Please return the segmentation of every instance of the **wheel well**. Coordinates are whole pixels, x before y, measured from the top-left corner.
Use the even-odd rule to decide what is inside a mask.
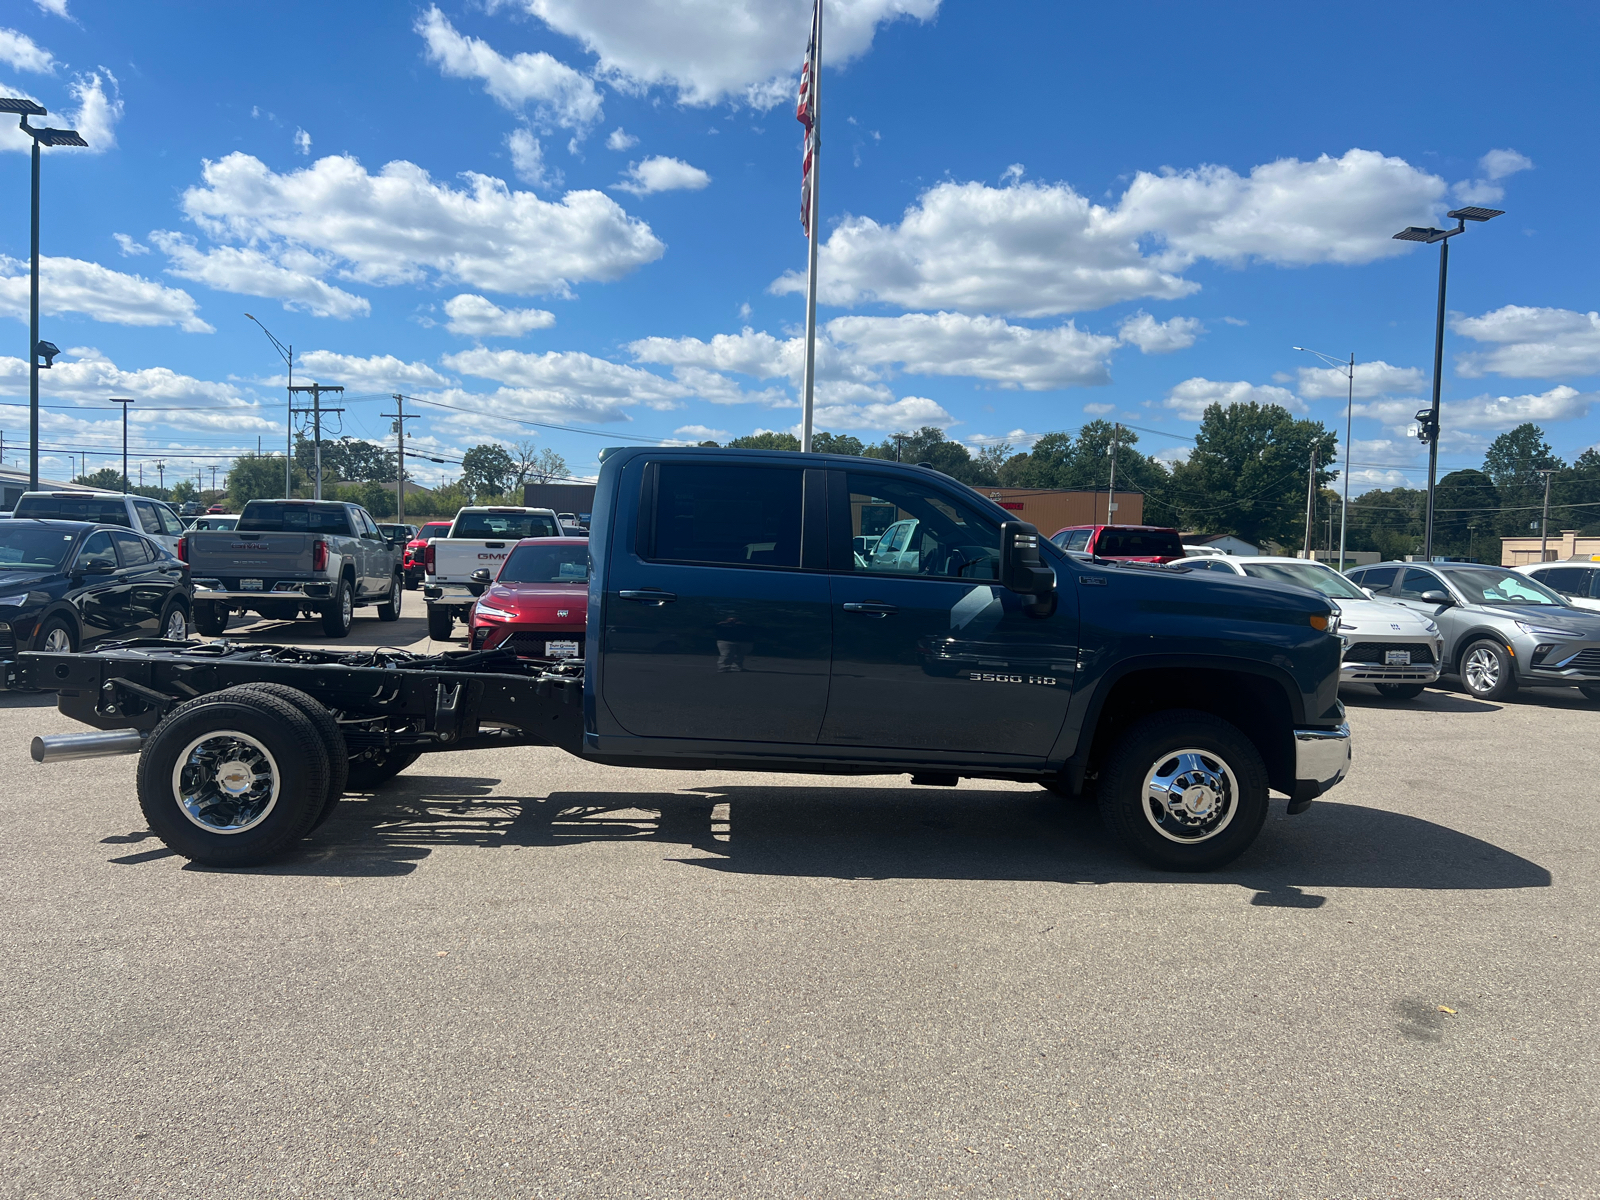
[[[1097,773],[1103,759],[1122,732],[1142,717],[1164,710],[1189,709],[1209,713],[1229,722],[1251,739],[1266,766],[1269,785],[1282,793],[1294,791],[1293,709],[1283,687],[1271,679],[1250,672],[1205,668],[1183,669],[1162,668],[1132,672],[1116,681],[1100,709],[1086,770]]]
[[[83,637],[83,626],[76,609],[71,604],[44,611],[35,622],[35,640],[42,636],[45,626],[58,617],[69,627],[76,645],[82,647]]]
[[[1460,675],[1462,662],[1467,651],[1478,642],[1487,640],[1508,649],[1507,640],[1493,629],[1481,628],[1469,632],[1458,640],[1448,669],[1454,674]],[[1513,652],[1512,657],[1515,665],[1516,656]]]

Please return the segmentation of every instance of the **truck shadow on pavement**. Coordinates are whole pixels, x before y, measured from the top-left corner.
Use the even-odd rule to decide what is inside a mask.
[[[1257,845],[1226,870],[1203,874],[1166,873],[1146,868],[1123,852],[1106,833],[1093,806],[1040,791],[802,786],[715,786],[670,793],[557,792],[543,798],[490,795],[499,780],[401,775],[377,796],[344,800],[334,817],[294,858],[260,869],[263,873],[366,877],[407,874],[437,846],[550,847],[596,842],[644,841],[661,845],[668,858],[694,868],[736,874],[854,879],[951,879],[1074,883],[1161,882],[1230,884],[1254,889],[1257,906],[1315,908],[1324,902],[1305,888],[1514,889],[1551,886],[1550,871],[1499,846],[1427,820],[1359,805],[1319,801],[1306,813],[1289,818],[1276,800]]]

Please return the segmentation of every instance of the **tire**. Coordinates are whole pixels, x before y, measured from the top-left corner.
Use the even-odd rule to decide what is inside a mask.
[[[225,632],[231,614],[228,610],[211,603],[199,603],[195,605],[194,624],[198,633],[210,637],[220,636]]]
[[[450,610],[442,606],[429,604],[427,608],[427,616],[428,632],[430,639],[437,641],[445,641],[450,639],[453,625],[453,620]]]
[[[1379,694],[1388,699],[1401,700],[1408,700],[1413,699],[1421,695],[1425,689],[1425,685],[1418,683],[1403,684],[1393,683],[1379,683],[1374,685]]]
[[[1232,862],[1254,842],[1269,812],[1266,769],[1254,744],[1238,728],[1210,714],[1189,710],[1170,710],[1143,717],[1118,738],[1100,772],[1098,802],[1105,823],[1127,850],[1155,867],[1177,871],[1208,871]],[[1157,811],[1146,794],[1152,785],[1162,787],[1169,800]]]
[[[396,621],[400,618],[403,601],[404,589],[401,575],[397,572],[392,578],[388,599],[377,604],[377,614],[380,621],[391,622]]]
[[[287,850],[308,833],[320,816],[329,789],[329,764],[323,741],[309,716],[281,697],[238,686],[181,704],[158,725],[142,749],[138,770],[138,792],[142,811],[150,827],[168,847],[189,860],[214,867],[244,867],[262,864]],[[248,773],[250,785],[241,794],[230,795],[230,784],[242,786]]]
[[[158,626],[157,636],[171,640],[185,641],[188,637],[188,613],[185,604],[180,600],[174,599],[169,602],[161,615]]]
[[[240,689],[278,697],[295,706],[309,719],[321,738],[329,763],[329,783],[321,810],[308,832],[315,831],[329,818],[348,786],[349,752],[338,722],[326,707],[309,694],[288,685],[268,682],[253,682],[239,685]]]
[[[35,643],[35,648],[42,651],[61,652],[77,652],[79,643],[75,627],[66,617],[56,616],[47,620],[40,630]]]
[[[1583,696],[1591,701],[1600,702],[1600,685],[1580,685],[1579,690]]]
[[[417,590],[420,586],[420,578],[407,573],[404,578],[404,586],[406,590],[411,591]]]
[[[1503,699],[1514,693],[1518,686],[1512,661],[1504,646],[1490,639],[1484,639],[1470,645],[1462,655],[1459,673],[1463,689],[1476,699],[1491,701]]]
[[[422,755],[420,750],[374,750],[349,760],[347,790],[354,792],[372,792],[414,763]]]
[[[332,601],[322,610],[321,621],[324,634],[330,637],[340,638],[348,636],[353,623],[353,612],[354,602],[349,580],[342,575]]]

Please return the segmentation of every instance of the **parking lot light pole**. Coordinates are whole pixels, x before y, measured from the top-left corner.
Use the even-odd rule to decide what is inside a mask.
[[[30,314],[29,347],[30,379],[30,472],[29,491],[39,490],[39,422],[40,416],[38,382],[41,354],[45,357],[44,367],[48,369],[58,351],[52,344],[40,341],[38,326],[39,291],[40,188],[40,145],[86,147],[87,143],[75,130],[35,127],[28,124],[28,116],[47,116],[47,110],[31,100],[9,97],[0,99],[0,113],[18,114],[20,130],[32,138]]]
[[[1355,364],[1355,357],[1352,351],[1347,362],[1305,347],[1295,346],[1293,350],[1311,353],[1334,369],[1345,375],[1347,379],[1347,427],[1345,443],[1345,459],[1342,474],[1342,497],[1338,569],[1342,575],[1345,569],[1346,541],[1350,475],[1351,433],[1353,418],[1353,380]]]
[[[1436,481],[1441,402],[1442,350],[1445,322],[1448,261],[1448,239],[1464,232],[1467,220],[1480,223],[1504,214],[1504,210],[1496,210],[1473,206],[1447,212],[1447,217],[1458,220],[1457,228],[1451,230],[1411,226],[1392,236],[1396,240],[1415,241],[1440,244],[1440,260],[1431,408],[1426,419],[1419,413],[1419,437],[1429,445],[1429,464],[1424,549],[1424,561],[1432,561]]]
[[[135,401],[131,398],[110,398],[110,402],[122,405],[122,468],[123,490],[125,494],[130,490],[130,483],[128,472],[128,406]]]

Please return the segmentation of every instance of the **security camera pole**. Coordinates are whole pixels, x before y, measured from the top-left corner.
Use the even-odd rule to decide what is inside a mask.
[[[74,130],[34,127],[29,125],[28,116],[47,116],[47,110],[33,101],[20,98],[0,98],[0,113],[17,113],[20,129],[32,139],[30,315],[29,348],[30,378],[30,491],[39,491],[39,401],[38,374],[41,354],[45,357],[44,367],[48,369],[59,350],[51,344],[40,341],[38,323],[39,295],[40,177],[40,145],[86,147],[88,143]]]

